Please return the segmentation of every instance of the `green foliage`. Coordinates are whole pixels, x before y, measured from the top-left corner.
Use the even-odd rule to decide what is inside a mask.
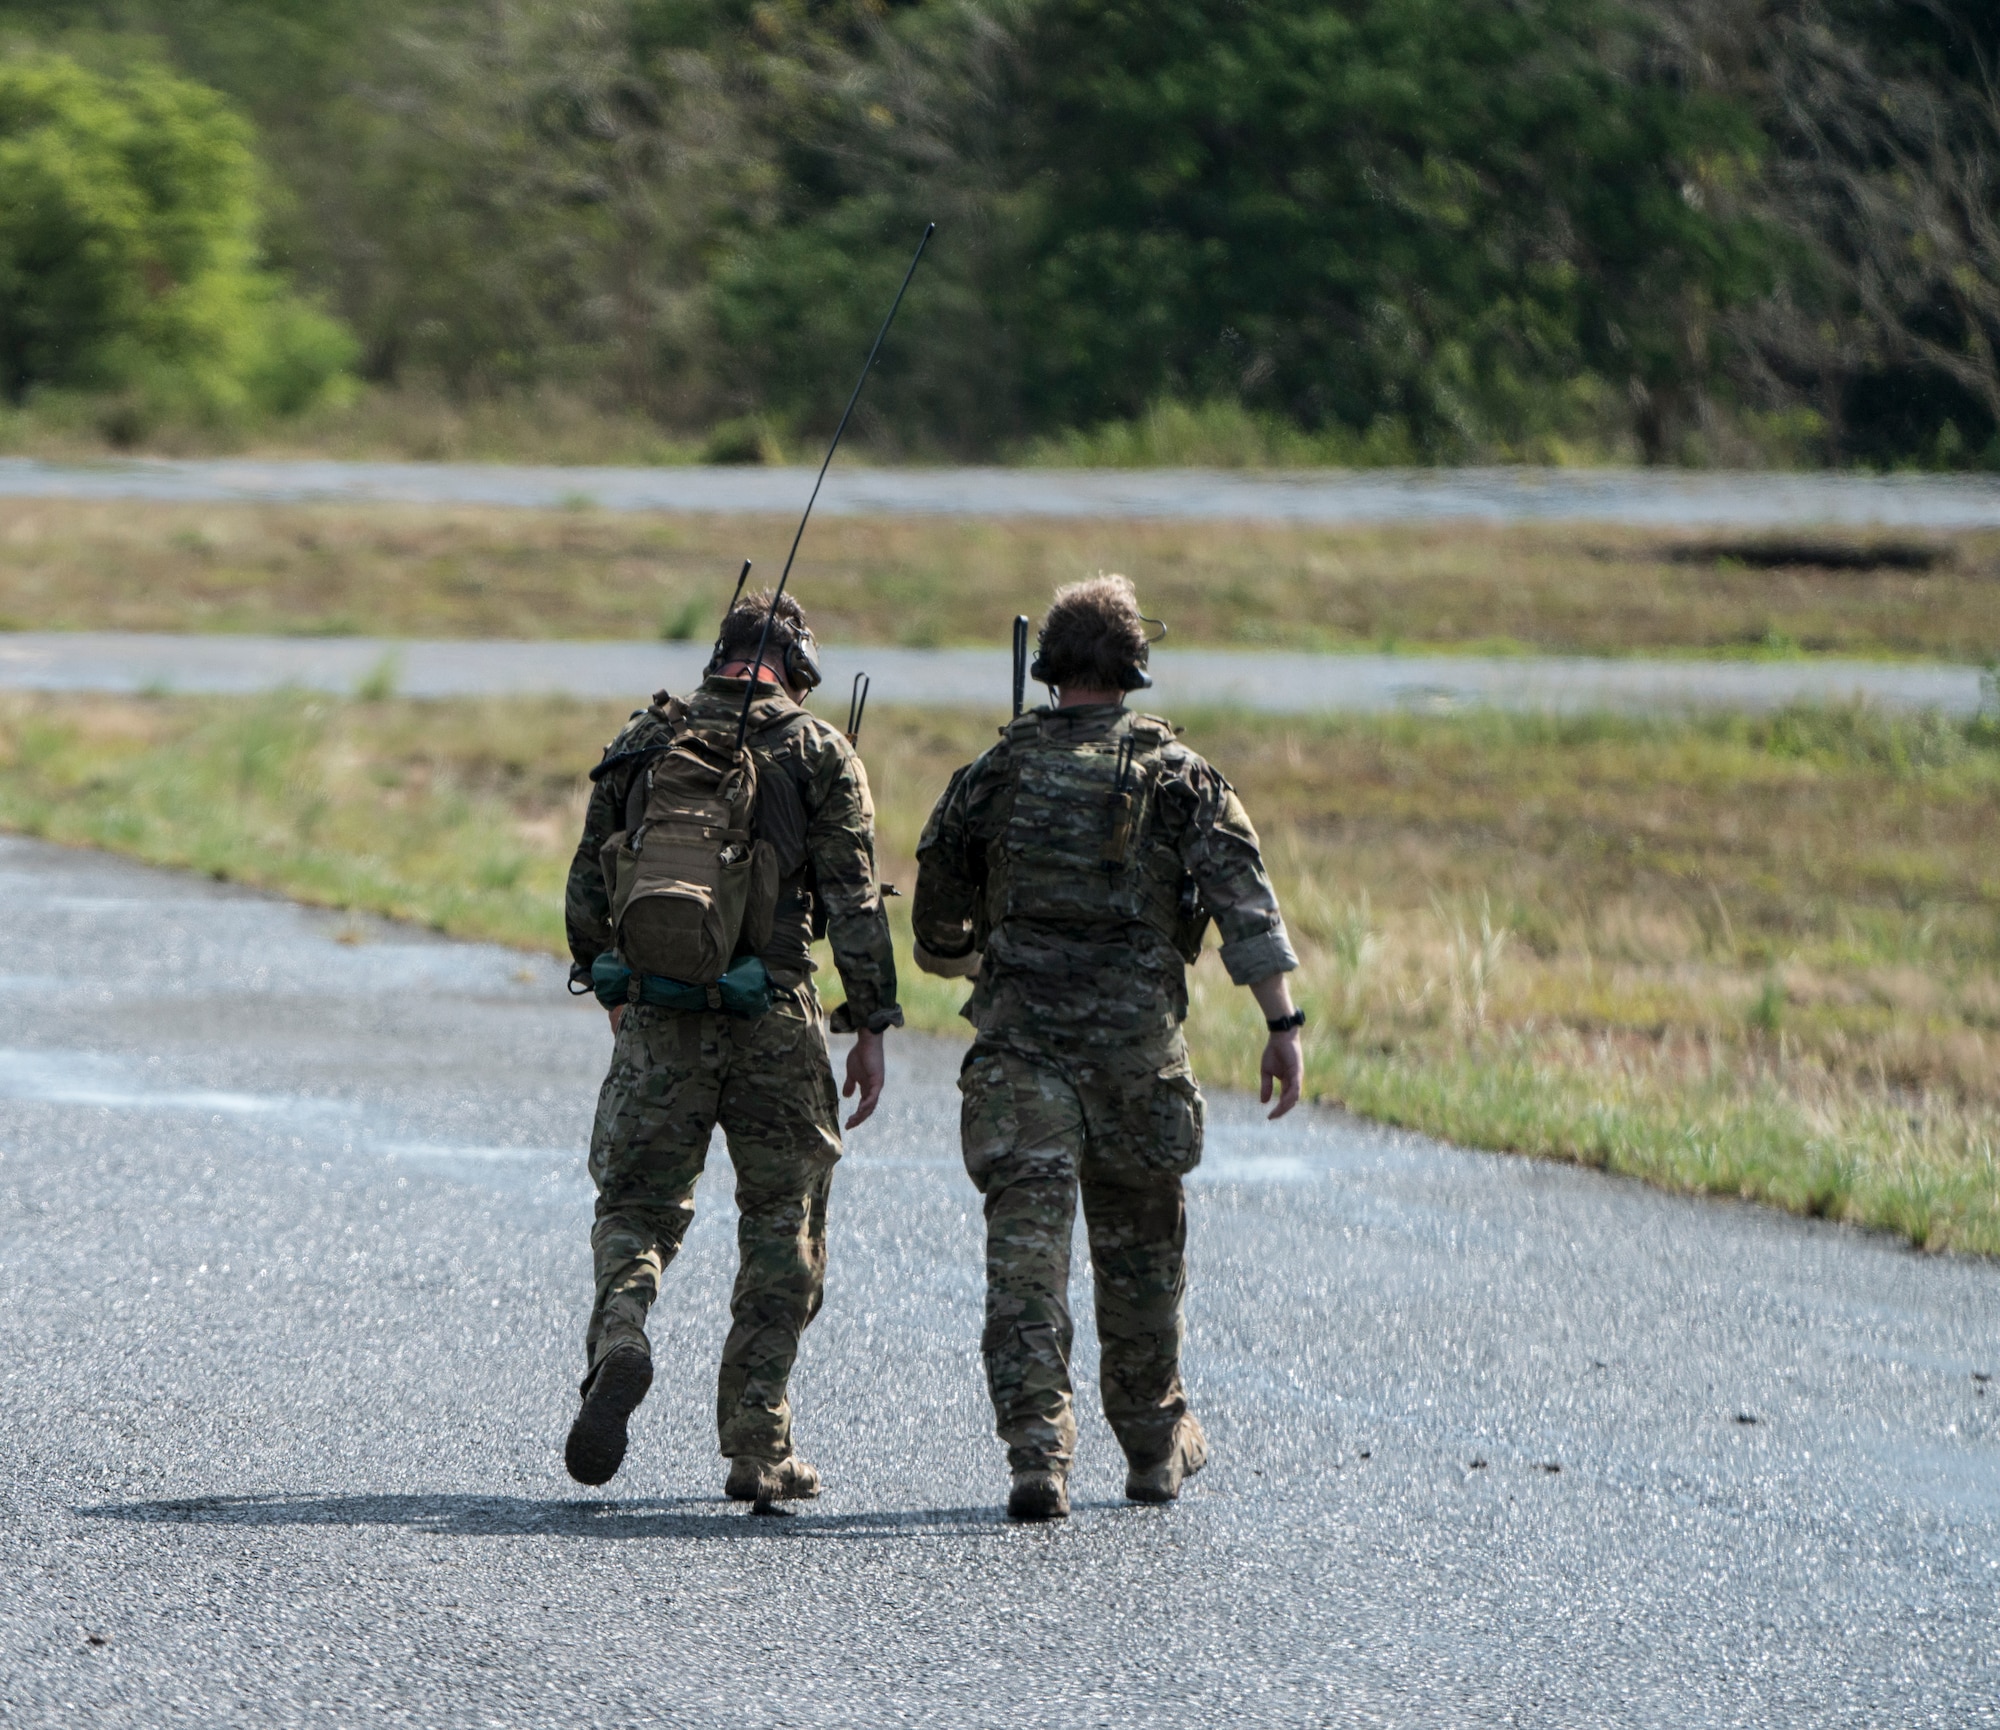
[[[1766,977],[1746,1014],[1746,1022],[1749,1027],[1768,1036],[1775,1037],[1782,1029],[1788,999],[1783,983],[1774,975]]]
[[[1369,0],[1337,7],[1300,0],[1048,1],[1035,15],[1026,80],[1048,187],[1044,228],[1033,250],[1032,394],[1045,417],[1070,422],[1136,412],[1161,395],[1237,395],[1307,426],[1401,424],[1429,452],[1455,456],[1543,431],[1570,385],[1598,377],[1635,394],[1703,384],[1715,365],[1701,326],[1708,311],[1763,287],[1766,275],[1755,231],[1712,213],[1703,194],[1750,171],[1759,139],[1746,111],[1646,76],[1642,40],[1627,14],[1601,0]]]
[[[402,658],[398,652],[391,650],[383,654],[361,677],[355,685],[354,694],[358,701],[380,703],[388,700],[395,695],[402,676]]]
[[[560,399],[621,428],[667,427],[663,448],[748,460],[827,429],[922,221],[941,230],[855,431],[878,451],[1086,462],[1371,463],[1438,460],[1862,461],[1960,467],[2000,464],[1993,175],[1995,24],[1972,0],[1791,0],[1741,9],[1675,0],[600,0],[0,0],[0,23],[102,68],[60,96],[72,119],[33,123],[39,156],[0,222],[15,272],[0,389],[112,392],[136,432],[154,414],[290,411],[319,398],[353,353],[339,329],[278,288],[259,255],[341,315],[366,378],[498,425],[492,405]],[[161,295],[160,201],[191,212],[214,267]],[[53,211],[76,232],[68,266],[37,252],[26,211]],[[150,183],[121,137],[165,136]],[[448,429],[415,438],[444,455],[468,442]],[[260,178],[238,112],[254,123],[269,173]]]
[[[353,347],[337,323],[295,298],[259,264],[260,179],[247,125],[218,95],[139,58],[116,72],[97,72],[65,54],[17,49],[0,59],[0,312],[0,392],[13,404],[52,390],[111,393],[138,423],[164,414],[216,420],[246,413],[296,413],[337,388]]]
[[[1031,465],[1065,467],[1197,467],[1220,468],[1404,465],[1417,461],[1419,454],[1403,425],[1383,420],[1360,435],[1338,425],[1310,433],[1278,414],[1249,410],[1241,402],[1227,397],[1192,406],[1171,400],[1161,400],[1133,419],[1107,422],[1087,430],[1069,430],[1036,440],[1024,454]]]
[[[928,215],[942,218],[941,241],[876,409],[905,442],[1033,443],[1095,461],[1132,460],[1160,443],[1297,452],[1277,460],[1376,462],[1488,454],[1560,460],[1634,439],[1654,458],[1678,458],[1704,395],[1726,386],[1733,356],[1720,315],[1772,286],[1777,264],[1762,229],[1736,209],[1763,144],[1749,103],[1688,82],[1622,0],[1254,0],[1175,0],[1164,7],[1109,0],[980,5],[933,0],[892,17],[843,80],[822,74],[811,141],[788,146],[789,193],[729,251],[714,288],[720,337],[748,386],[798,419],[830,419],[842,372],[893,280],[901,236]],[[1215,416],[1239,407],[1262,431],[1214,439]]]
[[[699,596],[689,598],[662,620],[660,635],[662,641],[683,642],[695,640],[702,632],[715,608]]]

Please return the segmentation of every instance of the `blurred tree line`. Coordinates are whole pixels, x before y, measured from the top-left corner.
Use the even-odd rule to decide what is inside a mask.
[[[743,455],[829,424],[923,219],[941,230],[869,405],[866,434],[881,450],[975,457],[1065,435],[1079,454],[1175,405],[1290,454],[1365,461],[1635,453],[1653,461],[1783,460],[2000,466],[2000,7],[1976,0],[0,0],[0,392],[18,403],[45,389],[152,392],[193,369],[189,401],[284,410],[361,380],[475,399],[556,388],[669,428],[709,430],[714,454]],[[91,182],[73,158],[125,152]],[[126,217],[93,227],[115,181]]]

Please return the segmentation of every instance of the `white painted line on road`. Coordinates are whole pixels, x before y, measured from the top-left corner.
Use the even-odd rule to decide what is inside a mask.
[[[0,1049],[0,1097],[32,1102],[104,1109],[180,1111],[239,1116],[267,1115],[291,1110],[301,1102],[274,1097],[215,1090],[152,1089],[126,1082],[122,1066],[83,1052]]]

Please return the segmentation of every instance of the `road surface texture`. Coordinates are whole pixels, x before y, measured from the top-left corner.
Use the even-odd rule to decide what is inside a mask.
[[[2000,480],[1982,476],[1893,476],[1509,468],[1248,473],[1209,470],[866,469],[848,462],[830,472],[817,508],[830,514],[1261,520],[1320,523],[1460,519],[1494,522],[1584,520],[1663,528],[1872,525],[1945,531],[2000,526]],[[302,460],[125,460],[83,464],[0,458],[0,497],[135,498],[177,502],[338,500],[535,507],[586,506],[617,511],[798,512],[812,487],[813,469],[738,467],[604,468]]]
[[[656,1321],[660,1377],[619,1480],[584,1493],[560,1472],[589,1290],[582,1143],[608,1040],[600,1015],[563,997],[554,963],[325,914],[100,857],[10,840],[0,843],[0,1363],[0,1715],[9,1726],[1119,1725],[1966,1726],[2000,1718],[2000,1392],[2000,1275],[1988,1264],[1918,1256],[1879,1237],[1384,1133],[1312,1108],[1270,1127],[1247,1100],[1219,1098],[1193,1200],[1189,1375],[1216,1457],[1175,1508],[1128,1508],[1085,1345],[1076,1517],[1056,1528],[1010,1528],[979,1366],[979,1214],[955,1156],[954,1045],[894,1036],[889,1103],[853,1140],[835,1187],[829,1295],[796,1377],[800,1435],[829,1489],[794,1519],[756,1519],[721,1498],[710,1411],[734,1240],[722,1152]]]
[[[1214,705],[1270,713],[1449,711],[1481,705],[1538,712],[1770,709],[1793,703],[1865,701],[1883,708],[1971,715],[1994,696],[1978,667],[1832,660],[1787,662],[1351,655],[1162,649],[1153,661],[1157,687],[1142,703],[1172,710]],[[386,681],[403,694],[422,697],[546,693],[639,701],[660,685],[686,691],[699,680],[707,645],[636,642],[411,640],[60,632],[0,634],[0,689],[244,694],[289,686],[343,694]],[[820,707],[844,713],[854,673],[869,672],[875,702],[1001,709],[1011,690],[1011,658],[1007,649],[923,649],[829,645]]]

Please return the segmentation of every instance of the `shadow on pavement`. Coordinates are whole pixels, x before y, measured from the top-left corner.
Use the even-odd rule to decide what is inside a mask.
[[[718,1497],[583,1501],[561,1501],[455,1494],[309,1495],[227,1496],[101,1504],[73,1509],[78,1517],[141,1524],[191,1524],[233,1527],[339,1526],[395,1526],[450,1536],[562,1536],[623,1539],[885,1538],[903,1536],[968,1536],[1005,1530],[1010,1525],[998,1507],[818,1514],[803,1504],[796,1518],[756,1518],[740,1505]]]

